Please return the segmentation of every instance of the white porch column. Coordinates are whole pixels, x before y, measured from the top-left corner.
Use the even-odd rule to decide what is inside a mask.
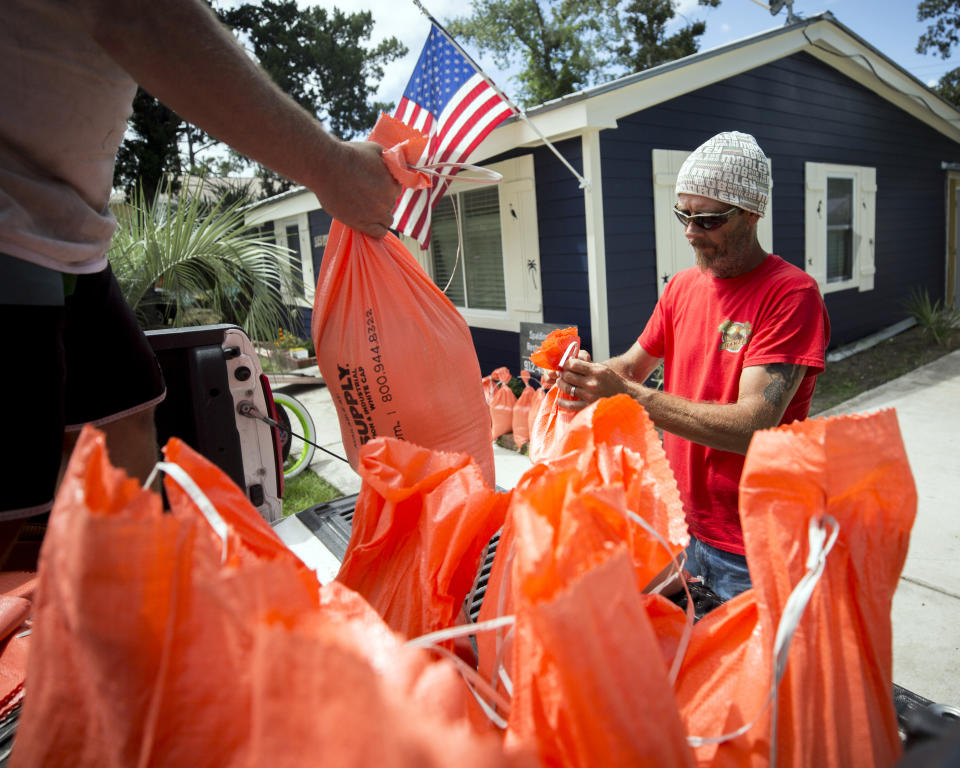
[[[589,300],[592,335],[589,351],[593,359],[599,362],[610,358],[607,304],[607,292],[601,162],[599,128],[588,128],[582,135],[583,175],[590,185],[584,191]]]

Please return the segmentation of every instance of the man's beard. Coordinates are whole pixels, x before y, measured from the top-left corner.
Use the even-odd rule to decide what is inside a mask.
[[[706,241],[695,241],[691,244],[694,248],[697,264],[701,272],[708,272],[718,278],[727,278],[736,276],[742,273],[744,260],[750,253],[750,231],[748,228],[734,233],[728,238],[724,239],[719,246]]]

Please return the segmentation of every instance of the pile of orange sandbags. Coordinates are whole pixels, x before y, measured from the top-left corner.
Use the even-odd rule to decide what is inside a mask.
[[[741,517],[754,587],[698,621],[655,591],[689,540],[676,487],[653,424],[635,400],[621,396],[594,403],[571,420],[551,460],[533,465],[509,494],[492,491],[477,463],[465,454],[435,452],[386,437],[371,441],[360,450],[361,491],[339,582],[321,588],[222,473],[175,441],[167,449],[168,460],[189,475],[166,480],[172,514],[162,514],[159,499],[109,466],[101,438],[89,430],[83,434],[57,501],[42,557],[25,707],[12,765],[170,765],[311,764],[319,754],[337,764],[755,766],[887,766],[894,765],[900,750],[892,699],[890,604],[907,548],[917,497],[893,412],[795,423],[754,436],[741,483]],[[466,626],[463,610],[488,538],[503,525],[477,625]],[[475,632],[477,659],[453,637]]]

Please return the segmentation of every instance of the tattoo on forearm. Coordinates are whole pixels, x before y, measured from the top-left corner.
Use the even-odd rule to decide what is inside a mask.
[[[765,388],[763,394],[765,400],[772,405],[780,408],[784,403],[784,397],[786,393],[793,389],[801,374],[802,366],[784,363],[774,363],[764,367],[770,377],[770,381]]]

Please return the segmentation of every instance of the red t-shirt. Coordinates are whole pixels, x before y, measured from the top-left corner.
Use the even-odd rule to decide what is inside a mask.
[[[742,368],[777,363],[801,364],[808,367],[803,381],[784,414],[781,425],[807,417],[817,374],[822,372],[830,330],[827,312],[815,280],[803,271],[772,254],[754,270],[735,278],[719,279],[694,267],[677,273],[668,284],[638,342],[651,355],[664,359],[664,390],[695,402],[736,403]],[[704,446],[664,432],[664,448],[675,474],[691,534],[722,550],[744,554],[738,507],[738,487],[745,456]]]

